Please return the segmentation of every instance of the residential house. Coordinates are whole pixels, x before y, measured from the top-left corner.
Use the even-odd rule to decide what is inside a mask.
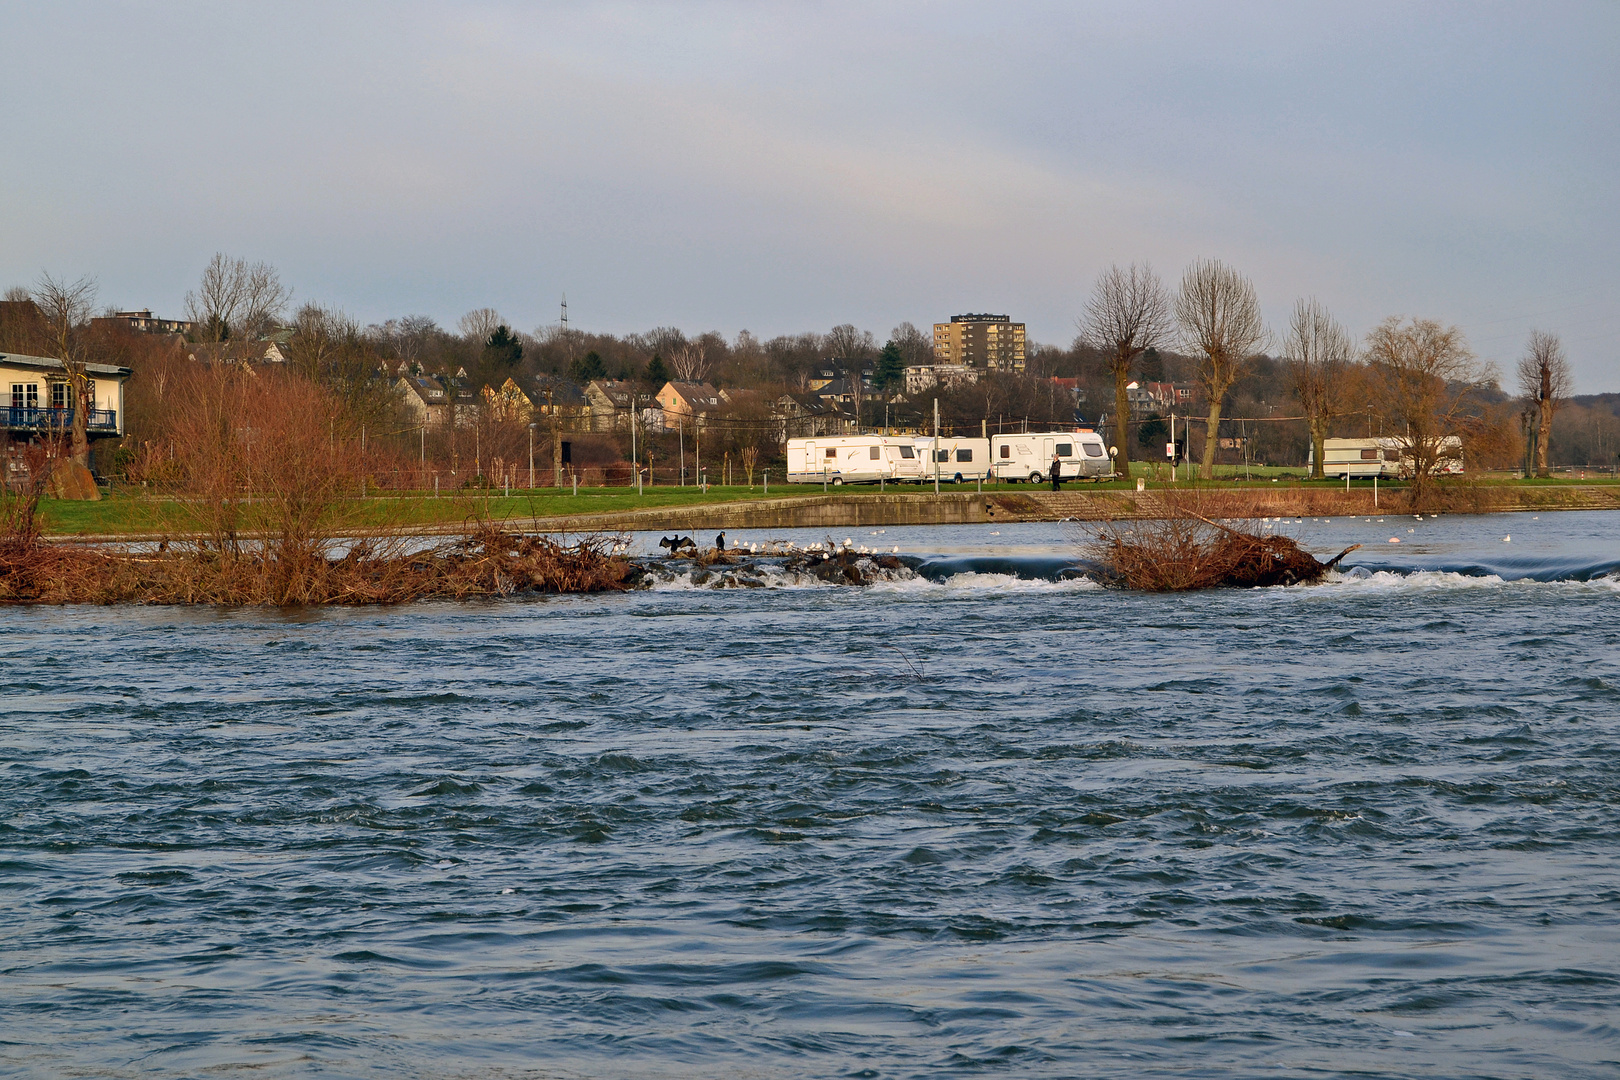
[[[20,452],[21,446],[45,437],[64,438],[72,427],[76,405],[63,361],[55,358],[17,354],[0,354],[0,393],[7,393],[6,424],[5,480],[10,483],[25,477],[27,469]],[[124,384],[133,372],[131,368],[93,363],[86,365],[91,403],[86,420],[90,440],[121,437],[125,433]]]
[[[846,410],[836,397],[824,397],[811,393],[786,393],[776,399],[772,412],[773,419],[777,425],[783,442],[790,438],[845,434],[855,430],[855,419],[852,411]]]
[[[976,382],[979,376],[979,369],[963,364],[940,364],[908,366],[905,370],[905,392],[909,395],[917,394],[939,385],[949,388]]]
[[[451,411],[449,395],[443,383],[437,379],[417,373],[399,375],[394,382],[395,389],[402,395],[408,413],[418,427],[437,428],[447,425]]]
[[[588,430],[595,432],[629,431],[631,411],[636,407],[639,387],[630,381],[604,379],[591,381],[584,389],[587,406]]]
[[[155,317],[150,309],[134,309],[136,310],[118,311],[111,315],[91,319],[93,326],[125,327],[136,332],[160,334],[183,335],[190,334],[196,326],[192,321]]]
[[[484,405],[492,419],[498,422],[513,421],[528,424],[534,416],[534,404],[513,379],[508,377],[498,390],[487,385],[480,391]]]
[[[287,363],[291,358],[291,350],[285,342],[271,341],[233,341],[198,343],[189,343],[185,346],[188,358],[195,362],[210,364]]]
[[[688,418],[714,411],[728,403],[725,395],[706,382],[669,381],[656,394],[657,405],[662,409],[667,421],[675,421],[679,418]]]

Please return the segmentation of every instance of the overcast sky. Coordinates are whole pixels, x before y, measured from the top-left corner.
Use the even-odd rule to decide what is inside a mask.
[[[0,0],[0,287],[31,282],[43,270],[98,278],[102,302],[179,315],[185,292],[216,250],[274,264],[297,293],[371,321],[420,312],[451,326],[469,308],[492,305],[523,330],[553,322],[565,291],[574,327],[618,333],[666,325],[768,336],[853,322],[883,338],[902,319],[922,325],[965,311],[1008,312],[1039,341],[1067,344],[1095,274],[1111,262],[1149,261],[1170,281],[1197,256],[1222,258],[1253,276],[1273,325],[1281,327],[1296,296],[1317,295],[1358,334],[1388,314],[1417,315],[1461,324],[1479,354],[1510,370],[1532,325],[1562,333],[1584,392],[1620,389],[1620,4],[846,3],[24,3]]]

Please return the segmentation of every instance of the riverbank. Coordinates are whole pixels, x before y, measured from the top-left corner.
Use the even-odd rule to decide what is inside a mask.
[[[640,495],[620,488],[557,494],[547,492],[446,498],[386,496],[354,501],[350,534],[452,535],[464,531],[469,519],[500,521],[509,529],[565,533],[841,527],[1146,518],[1162,516],[1164,493],[1196,491],[1212,512],[1221,516],[1304,517],[1363,515],[1410,510],[1405,490],[1395,486],[1354,486],[1348,491],[1336,484],[1227,484],[1210,486],[1160,483],[1138,492],[1121,484],[1068,487],[1058,492],[1024,486],[955,490],[845,490],[834,492],[797,488],[768,495],[758,489],[652,489]],[[189,535],[197,531],[185,504],[173,500],[128,498],[92,503],[41,503],[42,529],[50,539],[100,543]],[[1620,483],[1485,482],[1441,486],[1425,509],[1430,512],[1469,513],[1620,509]]]

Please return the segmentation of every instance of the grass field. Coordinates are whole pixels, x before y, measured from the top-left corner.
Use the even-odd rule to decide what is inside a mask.
[[[567,489],[546,488],[502,494],[461,493],[439,497],[429,493],[388,493],[350,501],[340,510],[346,528],[377,528],[445,525],[472,519],[542,519],[665,507],[698,505],[745,500],[822,496],[822,486],[773,484],[768,494],[759,486],[711,486],[706,493],[695,487],[650,487],[639,495],[626,487]],[[196,506],[184,500],[120,491],[97,502],[41,501],[40,516],[45,533],[59,536],[178,535],[197,531],[202,522]],[[1217,467],[1216,487],[1295,485],[1307,489],[1344,489],[1343,480],[1310,481],[1303,478],[1301,470],[1255,467],[1247,471],[1240,467]],[[1538,489],[1617,484],[1612,476],[1591,475],[1538,480],[1505,475],[1470,477],[1467,483],[1495,488]],[[1100,484],[1066,482],[1065,491],[1133,490],[1138,477],[1155,486],[1169,484],[1168,468],[1133,462],[1132,477]],[[829,493],[856,495],[877,493],[875,484],[828,488]],[[984,484],[985,491],[1016,492],[1032,490],[1028,484]],[[886,485],[887,492],[930,492],[931,485]],[[945,492],[979,490],[976,484],[941,484]],[[1380,488],[1393,493],[1405,486],[1385,481]],[[1194,486],[1183,467],[1179,487]],[[1371,481],[1352,482],[1353,489],[1371,488]]]

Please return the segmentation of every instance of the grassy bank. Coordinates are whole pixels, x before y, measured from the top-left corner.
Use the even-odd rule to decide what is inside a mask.
[[[443,530],[471,520],[502,521],[563,520],[668,508],[718,506],[764,500],[842,499],[859,500],[878,494],[878,487],[867,485],[822,489],[821,485],[773,485],[768,494],[759,486],[711,487],[706,493],[694,487],[647,488],[641,495],[623,487],[572,490],[542,489],[501,494],[390,493],[344,500],[343,517],[351,528],[363,530]],[[185,536],[203,530],[200,503],[125,491],[93,503],[46,500],[39,505],[41,532],[51,536]],[[1620,497],[1620,483],[1611,478],[1539,480],[1489,476],[1441,485],[1435,508],[1461,512],[1522,509],[1593,508],[1593,495]],[[1254,471],[1253,479],[1227,476],[1208,483],[1185,480],[1171,485],[1165,469],[1159,478],[1144,476],[1149,492],[1212,490],[1252,492],[1278,504],[1277,513],[1359,513],[1371,510],[1372,482],[1353,481],[1347,496],[1343,480],[1310,481],[1283,470]],[[1074,514],[1073,506],[1045,515],[1046,485],[984,484],[982,491],[999,496],[1033,495],[1041,501],[1013,498],[1007,509],[1026,502],[1029,519]],[[1134,498],[1136,478],[1102,483],[1067,483],[1065,494],[1117,493]],[[1379,482],[1380,508],[1400,509],[1406,494],[1404,484]],[[887,494],[931,495],[932,485],[886,485]],[[979,491],[977,484],[941,484],[942,493],[965,494]],[[1298,504],[1291,512],[1281,504]]]

